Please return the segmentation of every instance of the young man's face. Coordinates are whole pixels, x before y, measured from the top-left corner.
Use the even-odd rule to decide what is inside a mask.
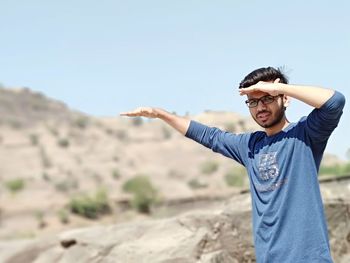
[[[279,96],[274,98],[272,102],[270,102],[271,98],[268,100],[262,100],[258,101],[258,103],[256,107],[249,108],[251,114],[253,118],[261,127],[265,128],[270,128],[281,122],[285,115],[284,98],[283,96]],[[248,95],[248,100],[256,99],[260,99],[266,96],[271,96],[264,92],[258,91],[252,93]],[[267,101],[270,103],[263,103]]]

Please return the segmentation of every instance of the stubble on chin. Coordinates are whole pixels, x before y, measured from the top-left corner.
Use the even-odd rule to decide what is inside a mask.
[[[261,123],[258,119],[257,115],[263,113],[263,112],[267,112],[271,114],[273,114],[269,111],[263,111],[258,113],[254,116],[255,115],[251,114],[256,123],[264,129],[273,127],[281,122],[284,116],[285,112],[285,107],[284,109],[283,105],[278,113],[278,115],[273,116],[273,117],[272,121],[264,123]]]

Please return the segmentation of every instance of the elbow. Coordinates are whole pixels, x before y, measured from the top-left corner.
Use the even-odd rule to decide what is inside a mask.
[[[345,96],[341,93],[337,91],[335,93],[336,99],[335,103],[336,108],[341,109],[343,109],[345,105],[346,101],[346,100]]]

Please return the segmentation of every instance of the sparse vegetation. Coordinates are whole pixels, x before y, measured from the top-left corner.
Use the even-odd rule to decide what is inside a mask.
[[[40,156],[41,162],[44,168],[48,168],[52,167],[52,163],[51,160],[47,154],[45,148],[42,146],[40,146]]]
[[[106,134],[112,136],[115,134],[115,130],[111,128],[110,129],[109,127],[105,129]]]
[[[38,228],[43,228],[47,226],[47,221],[46,223],[44,216],[45,218],[44,212],[40,210],[39,210],[35,212],[35,216],[38,222]]]
[[[219,166],[217,162],[213,161],[207,161],[203,163],[202,163],[200,167],[201,172],[204,174],[210,175],[211,174],[217,171]]]
[[[188,183],[188,185],[190,188],[195,190],[196,189],[204,188],[208,187],[208,184],[201,181],[197,178],[195,178],[191,179]]]
[[[228,186],[235,187],[243,187],[244,185],[245,179],[247,175],[245,169],[242,167],[233,167],[225,174],[224,179]]]
[[[172,169],[168,171],[168,176],[171,178],[178,179],[182,179],[186,176],[183,173],[177,170]]]
[[[23,179],[21,178],[17,178],[5,182],[5,187],[10,191],[13,193],[15,193],[21,190],[25,187],[25,183]]]
[[[71,177],[65,180],[55,183],[55,189],[60,192],[64,192],[65,193],[71,191],[69,190],[77,189],[79,188],[79,184],[77,180]]]
[[[115,133],[117,138],[121,141],[123,141],[127,140],[128,136],[126,131],[124,130],[117,130]]]
[[[338,176],[349,175],[350,173],[350,162],[349,162],[345,164],[338,164],[327,166],[321,166],[319,172],[320,175],[329,175]]]
[[[86,194],[82,194],[71,199],[69,206],[71,212],[90,219],[96,219],[103,214],[107,214],[111,212],[111,208],[109,202],[106,190],[101,188],[92,196]]]
[[[30,134],[29,137],[31,145],[36,146],[39,144],[39,136],[36,134]]]
[[[75,118],[74,125],[77,127],[81,129],[85,129],[88,126],[89,122],[89,118],[85,116],[80,116],[82,117],[78,117],[76,120]]]
[[[50,133],[51,134],[55,137],[58,137],[59,136],[59,132],[57,128],[49,125],[46,125],[47,128]]]
[[[135,117],[131,119],[132,125],[138,127],[136,126],[141,126],[143,123],[143,119],[140,117]]]
[[[112,172],[112,178],[116,180],[120,179],[121,175],[118,169],[113,169]]]
[[[49,175],[45,172],[42,173],[42,178],[43,180],[48,182],[52,180],[51,179]]]
[[[18,130],[22,128],[23,126],[23,125],[19,120],[11,119],[12,120],[8,120],[8,125],[12,128]]]
[[[59,138],[57,142],[60,147],[65,148],[69,147],[70,143],[68,139],[66,138]]]
[[[225,126],[225,130],[229,132],[232,132],[233,133],[237,131],[237,128],[235,123],[231,122],[227,123]]]
[[[238,121],[238,125],[240,126],[242,131],[247,131],[247,129],[245,121],[242,119]]]
[[[150,213],[151,209],[151,206],[155,204],[158,200],[157,199],[157,191],[153,185],[148,177],[143,175],[139,175],[125,182],[123,186],[123,190],[133,194],[133,199],[131,203],[132,207],[133,207],[138,211],[142,213]]]
[[[165,127],[162,127],[162,130],[163,138],[166,139],[166,140],[171,138],[172,134],[172,133],[169,128]]]
[[[57,213],[59,219],[62,224],[68,224],[70,222],[69,215],[68,211],[65,209],[60,209]]]

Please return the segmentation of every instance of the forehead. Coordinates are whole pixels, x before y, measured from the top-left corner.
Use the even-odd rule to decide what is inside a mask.
[[[268,94],[268,93],[260,91],[255,91],[257,92],[253,92],[249,94],[247,94],[247,98],[250,99],[257,99],[270,94]]]

